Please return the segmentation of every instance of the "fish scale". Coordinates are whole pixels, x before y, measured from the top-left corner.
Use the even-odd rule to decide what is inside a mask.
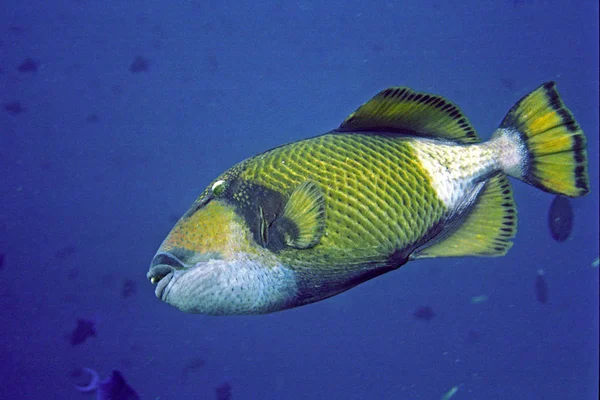
[[[415,245],[435,223],[439,221],[447,210],[437,197],[435,190],[427,183],[431,180],[424,169],[416,162],[409,138],[395,138],[372,134],[351,135],[328,134],[276,148],[246,161],[241,168],[240,179],[280,192],[290,195],[294,187],[308,179],[313,180],[321,186],[325,194],[326,214],[326,232],[319,245],[302,253],[300,263],[329,267],[336,262],[335,257],[324,260],[322,254],[331,252],[332,248],[344,248],[343,259],[345,263],[384,262],[393,252]],[[298,258],[292,249],[288,257]],[[286,259],[286,251],[282,251],[281,257]]]

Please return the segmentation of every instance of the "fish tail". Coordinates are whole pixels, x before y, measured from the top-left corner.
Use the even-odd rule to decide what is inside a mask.
[[[547,82],[517,102],[510,110],[493,136],[492,141],[497,151],[498,160],[503,172],[545,191],[571,197],[583,196],[589,192],[589,183],[585,135],[569,110],[563,103],[555,87],[555,82]]]

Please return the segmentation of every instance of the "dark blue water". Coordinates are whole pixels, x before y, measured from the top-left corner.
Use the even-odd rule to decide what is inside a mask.
[[[0,9],[0,251],[4,256],[0,273],[0,399],[87,399],[73,387],[82,380],[71,375],[81,367],[95,368],[104,377],[117,368],[143,399],[217,399],[216,388],[229,383],[232,399],[439,399],[454,386],[460,387],[452,399],[596,399],[598,394],[598,270],[591,265],[598,256],[598,2],[537,0],[444,2],[440,1],[369,1],[326,2],[306,0],[279,3],[264,1],[45,1],[5,0]],[[153,254],[173,224],[214,177],[238,161],[276,145],[318,134],[336,127],[356,107],[387,86],[400,85],[443,95],[460,105],[482,137],[487,138],[517,99],[547,80],[556,80],[561,94],[588,136],[592,194],[572,201],[575,220],[570,240],[555,243],[547,229],[547,211],[553,197],[519,182],[513,183],[521,221],[513,249],[503,258],[440,259],[415,262],[327,301],[285,312],[255,317],[211,317],[187,315],[157,300],[145,275]],[[69,341],[79,318],[93,321],[97,334],[74,346]],[[549,297],[546,305],[536,300],[535,285],[539,268],[544,269]],[[428,321],[413,318],[414,311],[427,305],[436,315]],[[472,305],[471,297],[487,295],[487,301]]]

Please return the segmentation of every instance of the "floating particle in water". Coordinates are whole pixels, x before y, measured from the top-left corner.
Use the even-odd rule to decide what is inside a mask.
[[[460,385],[458,385],[453,387],[441,397],[441,400],[448,400],[451,398],[458,392]]]
[[[484,294],[484,295],[475,296],[470,299],[471,304],[480,304],[485,302],[488,300],[488,296]]]
[[[548,301],[548,289],[545,277],[545,272],[541,269],[537,270],[537,275],[535,283],[535,292],[537,300],[542,304],[546,304]]]
[[[555,196],[555,197],[550,206],[548,216],[548,222],[551,235],[553,239],[559,242],[563,242],[568,239],[571,233],[573,225],[573,213],[570,200],[566,197],[562,196]]]

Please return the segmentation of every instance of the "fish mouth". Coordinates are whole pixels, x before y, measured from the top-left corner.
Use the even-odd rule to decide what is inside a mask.
[[[162,264],[160,265],[153,266],[147,274],[147,278],[152,282],[150,283],[156,284],[155,293],[156,297],[162,300],[164,300],[166,296],[165,290],[172,279],[174,275],[175,270],[176,269],[169,265]]]
[[[163,252],[159,253],[153,258],[150,269],[147,274],[147,278],[151,281],[152,284],[156,284],[155,295],[164,302],[168,293],[166,291],[167,287],[174,276],[176,271],[185,268],[185,265],[176,257],[169,253]]]

